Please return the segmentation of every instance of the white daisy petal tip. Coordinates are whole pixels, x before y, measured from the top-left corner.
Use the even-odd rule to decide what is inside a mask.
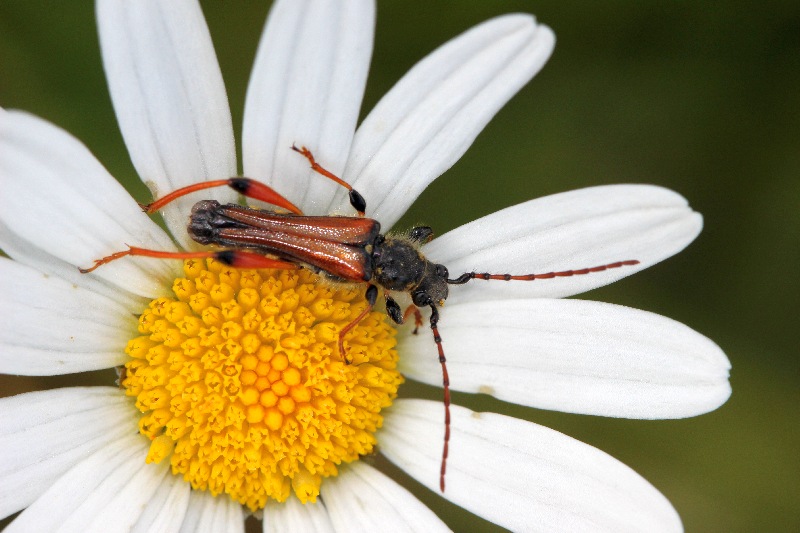
[[[445,307],[439,326],[447,356],[451,388],[465,392],[489,394],[501,400],[538,408],[589,415],[641,419],[675,419],[700,415],[718,408],[732,394],[729,379],[730,362],[721,349],[711,340],[677,321],[653,313],[601,302],[553,299],[509,300],[468,302]],[[401,371],[410,378],[434,385],[442,383],[436,348],[425,336],[407,334],[400,338],[400,348],[405,355],[400,364]]]
[[[24,262],[29,262],[37,253],[29,249],[33,247],[77,268],[92,265],[94,260],[131,245],[166,250],[173,249],[172,242],[156,224],[148,218],[125,190],[80,141],[65,131],[46,121],[22,111],[8,111],[0,125],[0,183],[3,193],[0,197],[0,245],[10,244]],[[143,295],[157,294],[175,271],[169,263],[135,260],[115,262],[93,275],[120,289]]]
[[[443,497],[479,516],[513,531],[637,531],[672,532],[682,531],[681,520],[675,509],[662,494],[636,472],[602,451],[553,430],[528,422],[495,413],[478,413],[459,406],[452,406],[450,452],[447,462],[446,485]],[[398,400],[387,417],[381,434],[382,454],[431,490],[439,492],[439,469],[441,457],[441,403],[422,400]]]
[[[101,0],[95,5],[102,56],[112,100],[126,146],[139,175],[157,197],[179,188],[200,181],[229,178],[237,173],[236,154],[231,116],[223,80],[209,32],[199,4],[195,2],[127,2],[116,0]],[[162,214],[174,237],[185,246],[192,245],[185,231],[185,218],[194,201],[190,198],[181,198],[163,209]],[[232,190],[220,189],[206,194],[223,202],[236,199]]]
[[[367,76],[373,43],[375,19],[375,3],[371,0],[318,3],[311,8],[304,2],[275,2],[259,46],[248,87],[243,126],[242,147],[244,173],[277,188],[308,214],[327,214],[326,208],[338,186],[312,170],[305,159],[290,149],[293,144],[309,148],[325,168],[338,176],[343,172],[355,130]]]
[[[537,23],[531,15],[512,14],[495,18],[468,30],[441,46],[419,62],[385,95],[359,126],[343,177],[368,199],[367,214],[381,221],[386,230],[393,225],[427,186],[460,158],[489,121],[545,64],[553,49],[555,40],[552,30]],[[328,211],[343,212],[348,208],[347,195],[339,190]]]
[[[453,277],[463,272],[478,272],[522,274],[575,271],[636,260],[636,265],[623,265],[583,275],[560,276],[528,282],[472,282],[451,290],[450,303],[503,298],[563,298],[606,285],[651,266],[681,251],[699,235],[703,225],[703,217],[689,206],[687,200],[674,191],[653,185],[624,184],[593,187],[543,197],[510,207],[464,225],[435,239],[423,248],[430,259],[446,265]]]

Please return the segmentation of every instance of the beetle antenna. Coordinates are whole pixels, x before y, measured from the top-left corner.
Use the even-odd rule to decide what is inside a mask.
[[[435,304],[431,303],[429,306],[431,307],[430,325],[438,351],[442,372],[444,396],[445,420],[445,427],[444,440],[440,471],[440,488],[441,492],[445,492],[445,485],[446,463],[449,449],[450,431],[450,387],[449,376],[446,365],[446,361],[441,338],[437,326],[439,318],[439,314]]]
[[[570,270],[536,274],[514,275],[508,274],[498,274],[467,272],[454,279],[447,279],[447,284],[464,284],[473,279],[512,281],[510,280],[529,281],[540,279],[550,279],[558,277],[567,277],[588,274],[626,266],[632,266],[641,263],[637,260],[626,260],[613,263],[575,270]]]

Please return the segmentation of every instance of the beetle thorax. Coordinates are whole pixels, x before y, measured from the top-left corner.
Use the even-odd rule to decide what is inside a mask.
[[[402,237],[385,236],[384,240],[375,244],[372,255],[373,267],[373,280],[387,290],[409,293],[417,304],[421,297],[426,299],[439,306],[447,297],[448,292],[447,281],[447,269],[443,266],[428,261],[420,251],[415,244]]]

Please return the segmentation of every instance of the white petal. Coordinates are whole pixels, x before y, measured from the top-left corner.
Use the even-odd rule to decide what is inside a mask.
[[[667,500],[649,483],[628,467],[601,451],[550,429],[513,418],[493,413],[478,413],[453,405],[452,412],[450,450],[447,467],[445,498],[482,517],[513,531],[580,531],[639,532],[682,531],[680,518]],[[439,491],[439,471],[443,429],[441,404],[422,400],[398,400],[385,418],[383,431],[378,436],[383,454],[431,490]]]
[[[343,467],[337,477],[326,480],[322,485],[322,494],[336,531],[342,532],[353,531],[412,532],[450,531],[447,527],[435,514],[404,488],[388,477],[372,467],[361,462],[356,462]]]
[[[309,214],[324,214],[336,189],[341,187],[311,170],[307,160],[290,149],[293,144],[309,147],[320,164],[338,176],[342,175],[352,140],[363,94],[372,48],[376,7],[372,0],[340,2],[291,1],[277,2],[272,8],[259,47],[247,93],[243,130],[243,166],[245,175],[269,184]]]
[[[710,340],[682,324],[660,315],[616,305],[591,301],[538,299],[532,300],[491,301],[448,306],[443,310],[439,328],[447,358],[451,388],[468,392],[483,392],[513,403],[560,411],[618,417],[654,419],[695,416],[717,408],[727,400],[731,392],[728,376],[730,363],[719,347]],[[401,371],[407,376],[430,384],[441,384],[441,372],[436,348],[429,335],[409,335],[401,340]]]
[[[47,251],[40,248],[34,243],[26,240],[13,232],[0,217],[0,248],[5,254],[19,262],[32,267],[44,273],[58,276],[75,284],[113,298],[132,307],[141,307],[142,300],[122,288],[107,282],[96,276],[88,276],[80,274],[75,266],[59,259]],[[5,109],[0,108],[0,115],[6,121],[9,115]],[[10,157],[10,153],[6,153],[6,157]]]
[[[124,249],[129,245],[166,250],[175,249],[169,238],[139,207],[128,194],[79,141],[64,131],[43,120],[23,112],[8,111],[0,122],[0,199],[0,221],[20,241],[28,243],[71,265],[87,267],[93,265],[94,260]],[[164,261],[126,258],[103,266],[91,274],[134,293],[147,296],[158,294],[171,284],[176,269]]]
[[[115,300],[132,311],[143,309],[147,303],[147,299],[133,294],[96,276],[81,274],[75,266],[57,258],[15,234],[0,220],[0,249],[15,261],[28,266],[42,273],[61,278],[75,285]]]
[[[131,531],[133,533],[170,533],[178,531],[183,521],[188,507],[191,485],[180,477],[173,475],[166,475]]]
[[[263,529],[264,533],[302,532],[307,533],[331,533],[335,531],[324,502],[319,498],[315,504],[302,504],[296,497],[289,497],[284,503],[269,502],[264,510],[263,523]]]
[[[139,519],[149,504],[162,505],[162,501],[157,501],[158,491],[165,477],[172,475],[167,460],[157,465],[143,463],[147,447],[143,446],[142,453],[137,454],[119,467],[119,472],[114,472],[113,478],[107,480],[82,503],[77,516],[72,515],[66,525],[68,527],[75,523],[76,531],[94,531],[101,533],[116,531],[129,532]],[[82,524],[90,524],[85,530]]]
[[[0,517],[5,517],[28,506],[56,481],[65,472],[81,460],[135,429],[135,412],[129,400],[117,389],[110,387],[77,387],[27,393],[0,399],[0,477],[4,481],[0,486]]]
[[[177,2],[100,0],[96,7],[102,56],[112,100],[126,145],[138,173],[156,197],[192,183],[235,176],[237,170],[233,130],[224,84],[205,20],[198,4],[190,1]],[[167,225],[178,241],[186,247],[191,242],[186,232],[186,218],[197,197],[179,199],[162,211]],[[235,193],[226,189],[204,194],[222,201],[235,199]]]
[[[6,228],[21,240],[28,242],[61,260],[76,266],[92,266],[94,260],[125,248],[125,244],[167,250],[174,248],[168,237],[139,207],[122,187],[77,139],[46,121],[20,111],[8,111],[0,122],[0,177],[3,193],[0,197],[0,218]],[[157,279],[166,279],[171,269],[160,261],[125,260],[108,264],[93,274],[126,290],[144,295],[160,292],[163,286]]]
[[[127,532],[136,523],[144,508],[168,471],[168,464],[154,465],[145,465],[144,460],[147,450],[147,440],[137,433],[129,432],[126,436],[105,446],[79,463],[60,478],[39,498],[13,521],[5,531],[10,533],[35,531],[92,532]]]
[[[463,286],[452,288],[449,303],[490,299],[543,297],[556,298],[574,295],[608,284],[659,262],[685,248],[699,233],[702,227],[702,217],[690,209],[684,198],[668,189],[647,185],[610,185],[583,189],[545,197],[507,208],[462,226],[436,239],[423,249],[428,257],[447,266],[453,279],[463,272],[475,271],[480,272],[522,274],[574,270],[628,260],[639,260],[640,264],[584,275],[532,281],[473,281]]]
[[[368,215],[379,220],[387,230],[395,223],[427,185],[453,165],[468,148],[483,128],[507,101],[541,69],[552,51],[555,39],[550,29],[535,22],[530,15],[514,14],[491,19],[445,44],[412,68],[375,107],[358,129],[345,173],[345,179],[367,199]],[[346,208],[346,195],[339,191],[332,210]]]
[[[244,532],[244,517],[241,505],[234,501],[229,496],[222,494],[216,497],[205,491],[191,491],[188,509],[180,529],[180,533],[215,533],[219,532],[234,533]]]
[[[59,278],[50,276],[5,258],[0,258],[0,313],[4,318],[4,326],[0,331],[0,372],[8,374],[33,375],[56,375],[108,368],[123,364],[127,357],[124,352],[127,341],[136,330],[136,319],[126,307],[108,298]]]

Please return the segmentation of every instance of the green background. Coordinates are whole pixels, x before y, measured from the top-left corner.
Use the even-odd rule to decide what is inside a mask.
[[[689,532],[800,531],[800,434],[798,424],[800,326],[798,319],[800,228],[800,2],[716,3],[688,2],[458,2],[388,1],[379,3],[375,50],[362,113],[366,113],[403,73],[437,45],[489,17],[513,11],[529,11],[554,29],[558,40],[554,56],[540,74],[498,114],[459,163],[427,189],[399,225],[426,222],[440,234],[467,221],[530,198],[605,183],[653,183],[677,190],[705,217],[705,230],[685,252],[637,275],[585,296],[660,313],[685,323],[716,341],[731,358],[733,395],[725,406],[705,416],[680,421],[630,421],[571,415],[515,407],[483,397],[455,394],[454,401],[479,409],[502,411],[552,427],[610,453],[642,474],[673,502]],[[0,106],[30,110],[75,134],[142,202],[149,199],[129,160],[118,130],[103,75],[91,2],[3,1],[0,5]],[[247,80],[267,8],[258,2],[207,2],[203,4],[225,79],[236,129],[240,129]],[[405,483],[456,530],[496,530],[406,479]],[[111,383],[108,373],[40,379],[0,377],[0,394],[80,383]],[[439,389],[407,385],[403,393],[439,399]]]

